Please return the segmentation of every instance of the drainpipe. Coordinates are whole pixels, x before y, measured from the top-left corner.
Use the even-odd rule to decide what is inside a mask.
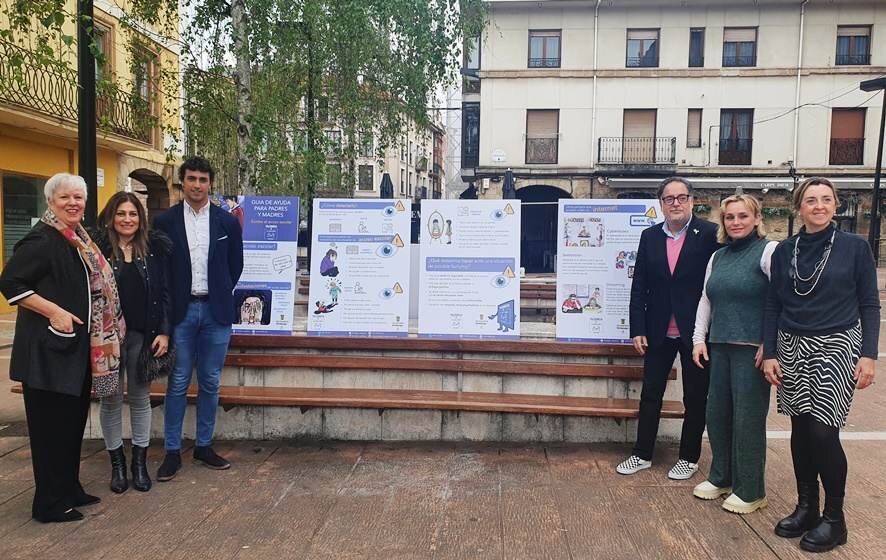
[[[797,167],[799,125],[801,90],[801,76],[803,61],[803,46],[804,36],[805,8],[809,0],[802,0],[800,7],[800,22],[796,87],[795,107],[794,116],[794,130],[792,159],[793,165]]]
[[[593,169],[596,164],[596,146],[593,144],[596,139],[597,87],[598,37],[598,27],[599,7],[602,0],[596,0],[594,16],[594,37],[593,76],[592,112],[592,134],[591,157],[591,168]]]

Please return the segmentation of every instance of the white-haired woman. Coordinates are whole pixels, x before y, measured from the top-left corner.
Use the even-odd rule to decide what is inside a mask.
[[[10,365],[10,378],[22,383],[35,482],[32,516],[40,522],[75,521],[84,518],[76,508],[97,503],[99,498],[85,493],[79,481],[80,451],[92,389],[101,397],[119,391],[120,342],[126,334],[112,269],[80,223],[85,210],[87,194],[85,181],[78,176],[60,172],[49,179],[44,188],[48,208],[42,218],[17,245],[0,278],[0,290],[10,303],[19,307]]]

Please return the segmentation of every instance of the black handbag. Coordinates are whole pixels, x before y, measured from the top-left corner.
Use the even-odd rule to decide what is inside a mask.
[[[141,366],[140,371],[141,383],[148,383],[170,374],[175,364],[175,350],[174,346],[170,345],[166,353],[159,357],[155,357],[150,344],[144,344],[141,350],[139,360]]]

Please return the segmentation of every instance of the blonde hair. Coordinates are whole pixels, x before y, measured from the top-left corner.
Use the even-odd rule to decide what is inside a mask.
[[[834,196],[836,208],[840,208],[840,202],[837,189],[830,180],[822,177],[810,177],[802,182],[794,191],[792,200],[794,211],[799,210],[802,204],[803,197],[810,186],[820,185],[824,185],[830,188]]]
[[[725,225],[725,214],[727,206],[732,203],[741,202],[745,204],[749,211],[753,213],[755,217],[760,217],[762,220],[762,205],[758,199],[750,195],[744,194],[735,194],[726,198],[721,202],[718,220],[718,227],[717,238],[719,243],[724,244],[728,243],[729,237]],[[757,227],[757,233],[760,238],[766,238],[766,230],[762,221]]]

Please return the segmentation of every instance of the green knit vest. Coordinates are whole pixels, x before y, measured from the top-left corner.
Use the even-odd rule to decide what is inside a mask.
[[[709,341],[713,343],[737,343],[762,344],[765,300],[769,282],[760,267],[761,258],[768,241],[764,239],[758,239],[736,249],[729,246],[720,249],[714,254],[711,273],[706,286],[706,292],[711,304],[711,322],[709,332]]]

